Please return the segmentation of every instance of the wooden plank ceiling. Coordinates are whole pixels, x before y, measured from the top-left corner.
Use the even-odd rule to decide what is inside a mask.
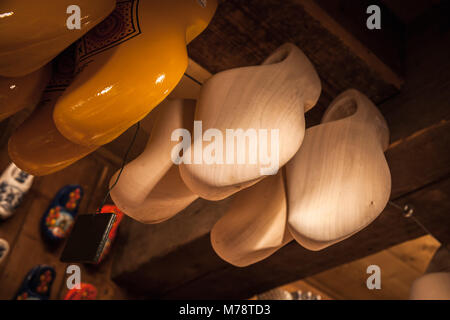
[[[349,88],[355,88],[363,92],[377,103],[384,101],[398,92],[403,82],[402,78],[374,54],[355,37],[333,19],[312,0],[284,0],[281,5],[279,0],[222,0],[211,23],[205,31],[188,46],[188,53],[191,58],[212,73],[233,68],[260,64],[268,55],[285,42],[293,42],[307,55],[314,65],[322,81],[323,92],[317,106],[307,114],[307,126],[318,124],[323,111],[337,94]],[[386,46],[383,51],[396,51],[388,55],[399,56],[397,46]],[[396,39],[398,43],[402,43],[402,33],[389,36]],[[365,23],[360,27],[365,27]]]

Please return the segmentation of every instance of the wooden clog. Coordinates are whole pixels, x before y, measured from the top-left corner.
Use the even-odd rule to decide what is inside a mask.
[[[352,89],[342,93],[331,103],[324,116],[321,124],[307,130],[303,144],[299,151],[287,165],[288,217],[290,231],[296,240],[305,247],[312,250],[319,250],[347,238],[370,224],[383,210],[389,199],[391,188],[391,178],[389,169],[383,152],[388,147],[389,133],[385,120],[374,104],[364,94]]]
[[[21,203],[24,197],[31,187],[34,179],[34,177],[26,172],[17,167],[14,163],[10,163],[0,176],[0,220],[8,218],[12,216],[15,210]]]
[[[55,196],[41,219],[41,232],[45,240],[51,243],[56,243],[60,242],[68,236],[74,223],[83,195],[83,188],[79,185],[66,185],[59,190]]]
[[[8,147],[9,156],[16,165],[23,170],[35,176],[41,176],[50,174],[65,168],[97,149],[96,147],[87,147],[78,145],[66,139],[55,127],[52,116],[54,105],[59,94],[58,92],[48,92],[44,94],[42,102],[33,112],[16,130],[11,136],[9,140]]]
[[[44,0],[34,1],[12,0],[2,0],[0,4],[0,11],[1,15],[0,22],[0,76],[7,77],[21,77],[40,69],[72,43],[100,22],[113,11],[116,1],[112,0]],[[72,5],[78,5],[81,10],[80,29],[69,29],[66,22],[70,15],[67,12],[67,8]]]
[[[194,116],[195,102],[191,100],[166,99],[155,110],[158,114],[149,140],[145,150],[140,156],[126,165],[118,182],[111,192],[111,198],[119,209],[134,219],[147,223],[156,223],[166,220],[186,207],[198,197],[185,186],[179,175],[178,167],[174,165],[171,156],[172,150],[178,141],[171,141],[173,131],[181,128],[191,130]],[[111,184],[116,181],[118,172],[111,179]]]
[[[287,213],[285,189],[281,169],[278,174],[264,179],[255,185],[239,192],[232,201],[228,210],[211,229],[211,241],[213,249],[222,259],[236,266],[242,267],[253,264],[266,258],[293,239],[287,228]]]
[[[284,44],[266,59],[262,65],[228,70],[214,75],[203,85],[198,102],[195,119],[202,122],[203,133],[209,129],[218,129],[223,137],[222,155],[213,164],[207,164],[205,160],[200,163],[183,163],[180,167],[181,176],[188,187],[201,197],[210,200],[220,200],[259,181],[264,175],[276,173],[297,151],[302,144],[305,128],[304,113],[315,105],[321,92],[320,80],[313,66],[306,56],[294,44]],[[231,137],[235,144],[234,148],[226,142],[230,129],[236,133],[241,128],[243,134],[254,131],[258,136],[251,147],[248,139],[242,141],[248,141],[240,144],[235,137]],[[260,153],[267,154],[268,159],[274,159],[276,163],[265,163],[261,158]],[[200,150],[202,156],[211,143],[204,141]],[[245,155],[245,159],[239,163],[237,154]],[[267,149],[263,148],[262,141],[267,143]],[[236,153],[226,152],[227,147]],[[267,135],[265,139],[262,131]]]
[[[73,82],[67,89],[57,103],[53,116],[58,130],[67,138],[77,144],[88,146],[99,146],[110,142],[134,124],[143,118],[173,90],[182,77],[188,63],[186,45],[206,28],[214,13],[217,5],[215,0],[206,1],[188,0],[147,0],[133,3],[131,7],[129,2],[119,3],[113,13],[102,23],[81,39],[79,43],[79,71]]]
[[[40,100],[43,91],[50,79],[51,73],[51,65],[49,64],[34,72],[19,78],[10,78],[0,77],[0,121],[3,120],[25,108],[32,108],[36,106]]]
[[[48,300],[50,297],[52,286],[56,277],[56,273],[53,267],[45,265],[37,265],[28,272],[21,285],[14,297],[14,300]]]

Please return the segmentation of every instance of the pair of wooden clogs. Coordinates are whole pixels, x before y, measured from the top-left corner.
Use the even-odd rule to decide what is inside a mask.
[[[319,250],[344,239],[364,228],[380,214],[389,199],[391,183],[389,170],[383,152],[388,147],[389,132],[385,121],[375,105],[363,94],[353,89],[345,91],[332,102],[322,119],[322,123],[305,131],[304,113],[316,104],[321,90],[320,81],[312,65],[303,53],[294,45],[286,44],[273,53],[261,66],[234,69],[215,74],[203,85],[195,110],[192,102],[185,100],[166,100],[157,109],[159,116],[144,153],[126,166],[118,183],[111,193],[112,199],[119,208],[131,217],[146,223],[156,223],[167,219],[186,207],[198,197],[213,200],[223,199],[237,192],[224,216],[216,223],[211,232],[212,245],[217,254],[225,260],[237,266],[245,266],[264,259],[293,239],[308,249]],[[225,163],[228,150],[223,143],[215,144],[220,135],[212,134],[207,139],[208,129],[223,132],[240,129],[244,132],[277,130],[279,140],[264,147],[258,139],[255,150],[249,144],[235,144],[231,150],[245,155],[245,162]],[[279,170],[271,175],[262,174],[269,163],[257,157],[253,164],[248,161],[254,152],[260,153],[262,148],[268,158],[278,158]],[[201,158],[212,150],[219,156],[215,162],[195,161],[195,152]],[[194,120],[201,121],[203,133],[195,138]],[[186,142],[179,128],[183,128],[192,134]],[[250,142],[250,135],[243,138]]]
[[[30,3],[14,0],[8,0],[0,4],[1,15],[0,24],[0,120],[7,117],[24,108],[36,105],[44,88],[50,77],[50,61],[73,42],[82,37],[76,44],[76,66],[70,80],[62,84],[58,79],[52,79],[40,106],[14,134],[9,143],[10,156],[16,164],[26,171],[36,175],[50,174],[69,165],[116,138],[128,128],[143,118],[171,92],[182,78],[188,64],[186,45],[202,32],[211,20],[217,6],[217,1],[177,0],[160,1],[156,0],[137,1],[106,0],[90,1],[82,0],[53,2],[49,0]],[[66,22],[69,16],[66,8],[77,4],[81,11],[81,29],[68,29]]]

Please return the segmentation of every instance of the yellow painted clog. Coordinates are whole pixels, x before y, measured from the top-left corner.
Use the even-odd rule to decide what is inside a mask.
[[[45,90],[40,102],[33,112],[16,130],[10,138],[8,147],[9,154],[14,163],[23,170],[37,176],[47,175],[62,169],[77,161],[96,149],[95,147],[90,148],[75,144],[64,137],[60,133],[56,128],[53,121],[53,111],[57,100],[61,95],[63,91],[70,83],[74,73],[75,63],[75,56],[74,47],[71,46],[55,59],[53,63],[53,76]]]
[[[20,77],[35,71],[44,66],[67,47],[100,22],[111,13],[115,6],[115,0],[44,0],[34,1],[12,0],[1,0],[0,5],[0,76],[7,77]],[[68,29],[66,21],[70,16],[66,9],[71,5],[78,5],[80,9],[80,29]]]
[[[182,77],[188,63],[186,45],[206,28],[214,13],[217,5],[216,1],[180,0],[161,1],[157,0],[118,2],[115,10],[107,19],[80,40],[78,49],[80,65],[79,72],[74,81],[63,94],[56,104],[53,117],[57,128],[67,138],[75,143],[87,146],[99,146],[110,142],[135,123],[143,118],[173,90]]]
[[[45,94],[42,102],[31,115],[13,134],[10,138],[8,146],[9,156],[16,165],[23,170],[35,176],[39,176],[51,174],[64,168],[92,152],[97,149],[94,147],[87,147],[74,144],[61,135],[54,125],[52,117],[53,108],[58,94],[57,92],[51,92]]]
[[[52,116],[54,106],[60,92],[45,92],[41,103],[27,119],[19,127],[10,138],[8,146],[9,155],[12,161],[21,169],[35,176],[47,175],[55,172],[61,170],[97,149],[94,147],[87,147],[74,144],[59,133],[54,124]]]
[[[17,112],[25,108],[36,106],[40,100],[42,93],[46,86],[51,76],[51,63],[34,72],[23,77],[13,78],[0,77],[0,122]]]

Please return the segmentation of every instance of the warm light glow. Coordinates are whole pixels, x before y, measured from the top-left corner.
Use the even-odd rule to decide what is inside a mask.
[[[10,88],[12,91],[15,87],[16,89],[16,85],[11,85]]]
[[[13,12],[8,12],[0,14],[0,18],[3,18],[11,16],[15,13]]]
[[[107,87],[101,91],[102,92],[97,93],[97,96],[103,95],[110,91],[111,90],[113,86],[109,86]]]
[[[165,74],[161,74],[160,77],[159,75],[155,82],[155,84],[161,83],[163,82],[165,78]]]

